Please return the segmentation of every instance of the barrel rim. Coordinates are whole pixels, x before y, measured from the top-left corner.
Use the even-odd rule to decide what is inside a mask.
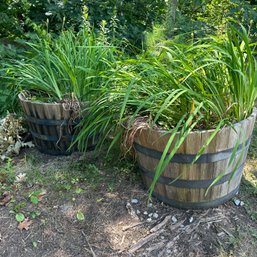
[[[56,106],[54,107],[58,106],[61,106],[63,109],[63,103],[54,102],[52,103],[42,102],[38,102],[27,99],[23,92],[20,92],[18,95],[18,97],[21,102],[34,104],[37,105],[47,106],[51,107]],[[82,104],[84,108],[85,107],[89,106],[89,101],[85,101],[87,102],[79,103]]]
[[[140,129],[139,133],[144,130],[145,131],[156,132],[160,134],[160,136],[168,135],[173,130],[168,130],[156,127],[155,128],[149,127],[145,128],[145,127],[141,129]],[[234,127],[240,126],[241,123],[248,121],[248,122],[251,120],[256,118],[257,114],[257,109],[255,106],[253,109],[253,112],[246,118],[240,121],[233,124]],[[212,133],[215,131],[215,127],[214,129],[205,129],[201,130],[199,129],[193,130],[188,133],[188,135],[191,135],[196,133],[207,134]],[[233,127],[231,126],[224,126],[218,131],[221,131],[225,129],[230,129]],[[180,132],[177,132],[176,135],[179,135]],[[135,138],[136,139],[138,136],[135,137]]]
[[[51,106],[62,106],[62,103],[56,103],[58,102],[54,103],[38,102],[33,101],[26,98],[24,94],[25,93],[20,92],[18,95],[20,101],[26,103],[30,103],[38,105]]]

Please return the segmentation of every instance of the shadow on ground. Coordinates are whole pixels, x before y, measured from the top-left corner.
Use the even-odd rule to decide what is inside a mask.
[[[77,153],[66,157],[50,157],[31,149],[23,152],[23,154],[13,160],[13,169],[16,174],[26,174],[24,179],[13,184],[11,193],[12,199],[4,206],[0,206],[0,251],[2,257],[51,257],[96,256],[100,257],[111,256],[199,256],[256,256],[257,218],[256,162],[252,158],[248,161],[245,170],[245,176],[237,199],[241,201],[241,206],[236,206],[233,200],[217,208],[198,211],[177,209],[166,205],[155,200],[147,206],[147,193],[138,175],[131,165],[112,159],[107,160],[90,153],[83,155]],[[21,213],[34,222],[26,230],[19,230],[15,217],[16,213]],[[33,195],[38,199],[38,203],[32,200]]]

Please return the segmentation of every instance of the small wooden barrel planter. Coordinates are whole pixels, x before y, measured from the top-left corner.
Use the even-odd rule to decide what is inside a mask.
[[[19,99],[26,116],[27,121],[29,125],[30,131],[32,135],[34,143],[40,152],[52,155],[68,155],[72,153],[76,148],[69,149],[71,143],[76,136],[76,132],[75,128],[78,123],[78,119],[74,120],[72,118],[72,111],[66,111],[61,103],[45,103],[33,102],[27,99],[21,92],[19,95]],[[90,142],[88,149],[89,150],[94,147],[92,139]]]
[[[238,191],[252,133],[256,117],[256,110],[250,117],[240,122],[235,124],[235,130],[229,127],[225,127],[220,130],[195,164],[191,164],[198,151],[214,130],[197,131],[191,132],[172,159],[157,182],[153,194],[158,199],[175,207],[189,209],[196,209],[214,207],[224,203],[235,195]],[[154,175],[155,169],[161,157],[163,151],[169,138],[169,134],[164,131],[158,130],[145,129],[138,132],[134,142],[134,146],[136,153],[140,170],[141,170],[143,178],[147,186],[150,187]],[[239,138],[240,142],[235,157],[231,165],[228,164],[233,150]],[[206,196],[206,190],[222,171],[224,174],[216,184],[212,186]],[[230,181],[231,174],[235,167],[237,167],[234,175]],[[240,131],[245,133],[245,137],[241,136]]]

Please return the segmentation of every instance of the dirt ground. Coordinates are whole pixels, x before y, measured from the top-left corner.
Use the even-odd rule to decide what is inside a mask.
[[[13,172],[16,180],[6,185],[2,190],[10,192],[7,199],[2,196],[0,210],[0,257],[83,257],[90,256],[94,257],[117,256],[121,257],[130,256],[148,257],[153,256],[159,257],[178,256],[217,256],[226,257],[239,256],[256,257],[257,231],[257,163],[254,158],[249,158],[245,170],[245,174],[239,193],[236,198],[217,208],[205,210],[182,210],[168,206],[154,199],[151,203],[147,206],[147,192],[135,168],[126,161],[120,161],[114,156],[106,158],[102,155],[97,156],[91,152],[84,155],[77,153],[64,157],[55,157],[42,154],[35,149],[25,149],[19,156],[14,158],[8,168],[2,165],[2,169]],[[22,213],[29,223],[19,230],[16,215]],[[234,204],[238,200],[239,205]]]

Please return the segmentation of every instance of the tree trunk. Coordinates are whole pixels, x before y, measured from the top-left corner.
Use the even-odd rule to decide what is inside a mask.
[[[169,0],[168,5],[168,9],[166,22],[166,26],[167,32],[168,34],[174,29],[176,20],[176,12],[178,1],[179,0]]]
[[[176,18],[176,12],[178,2],[177,4],[177,2],[179,1],[175,0],[170,0],[170,16],[175,24]]]

